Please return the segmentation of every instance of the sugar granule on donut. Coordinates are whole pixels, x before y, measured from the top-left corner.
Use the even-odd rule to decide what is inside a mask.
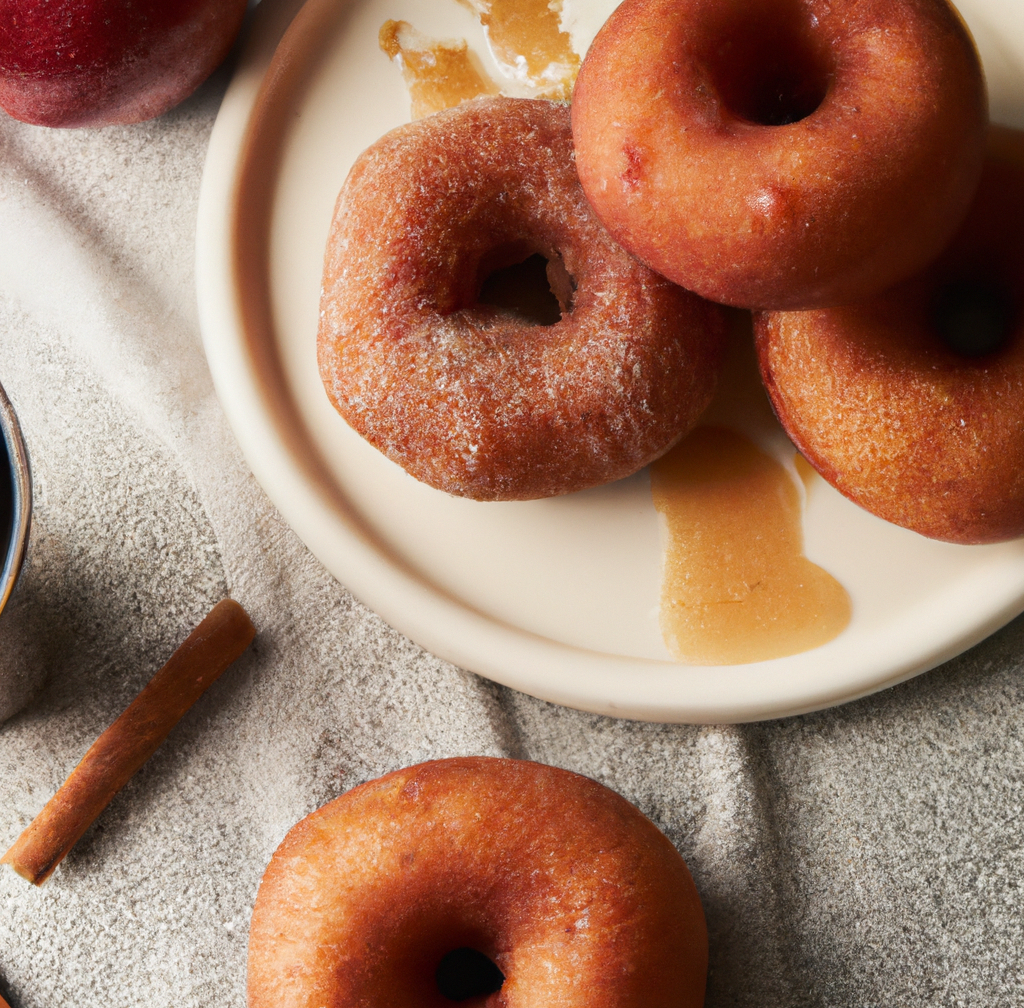
[[[277,849],[261,883],[250,928],[248,1008],[440,1008],[453,1002],[502,1008],[698,1008],[703,1002],[707,965],[707,935],[699,898],[684,862],[667,838],[631,804],[599,783],[564,770],[525,761],[470,756],[419,764],[357,787],[298,823]]]
[[[588,51],[573,95],[573,128],[582,185],[601,219],[621,244],[666,277],[710,299],[743,308],[797,310],[832,306],[869,296],[914,274],[936,258],[963,218],[980,175],[987,115],[984,81],[973,41],[948,0],[626,0],[613,14]]]
[[[966,544],[997,542],[1024,535],[1024,134],[995,127],[982,181],[967,220],[944,255],[920,276],[855,305],[812,312],[764,313],[755,322],[761,370],[776,413],[792,440],[823,477],[853,501],[882,518],[932,538]]]
[[[320,373],[332,403],[355,430],[418,479],[450,493],[482,500],[530,499],[568,493],[628,476],[665,452],[694,424],[712,396],[724,330],[720,309],[671,284],[636,261],[613,241],[588,206],[576,175],[567,106],[545,101],[486,97],[394,130],[360,155],[339,198],[326,254],[318,346]],[[495,273],[535,256],[543,257],[551,289],[559,298],[552,324],[541,324],[499,304],[483,303],[481,293]]]

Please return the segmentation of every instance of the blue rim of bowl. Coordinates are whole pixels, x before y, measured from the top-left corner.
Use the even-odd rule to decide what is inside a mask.
[[[0,521],[4,522],[0,530],[0,546],[2,561],[0,572],[0,613],[6,605],[21,570],[27,548],[31,516],[31,480],[28,455],[14,410],[2,386],[0,386],[0,434],[2,438],[0,445],[0,478],[6,485],[1,495],[10,500],[0,500]]]

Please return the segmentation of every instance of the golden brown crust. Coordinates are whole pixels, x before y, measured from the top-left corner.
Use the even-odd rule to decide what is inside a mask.
[[[775,409],[791,438],[812,465],[843,494],[880,517],[930,537],[962,544],[1003,541],[1024,534],[1024,134],[998,129],[977,197],[966,222],[948,251],[924,274],[871,300],[842,308],[800,313],[766,313],[757,319],[756,328],[761,370]],[[1010,335],[1000,349],[976,358],[954,353],[940,338],[933,323],[937,297],[964,284],[1006,294],[1012,309]]]
[[[584,61],[573,98],[573,126],[582,185],[604,224],[626,248],[670,279],[713,300],[745,308],[796,309],[827,307],[872,295],[918,271],[938,255],[965,214],[980,173],[986,118],[985,86],[974,46],[953,8],[941,0],[625,0],[601,31]],[[776,92],[803,118],[778,125],[763,124],[774,112],[756,106]]]
[[[360,434],[417,478],[449,493],[485,500],[529,499],[571,492],[630,475],[663,453],[693,425],[712,396],[723,326],[719,310],[641,266],[614,243],[589,209],[575,174],[567,106],[558,103],[497,98],[468,103],[390,132],[359,158],[339,198],[326,256],[319,342],[320,371],[333,405]],[[552,326],[534,326],[477,300],[481,282],[490,270],[533,252],[560,263],[577,284],[572,309]]]
[[[492,1008],[700,1008],[707,966],[707,938],[700,902],[684,862],[669,841],[627,801],[592,780],[558,769],[524,761],[470,757],[427,763],[401,770],[353,789],[297,824],[278,849],[261,883],[250,932],[249,1008],[351,1008],[386,1004],[391,1008],[424,1008],[449,1004],[439,993],[433,975],[442,956],[459,947],[472,946],[490,957],[506,976],[503,986],[485,1002]]]

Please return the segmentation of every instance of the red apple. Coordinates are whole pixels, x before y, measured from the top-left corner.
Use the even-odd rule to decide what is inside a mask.
[[[0,106],[14,117],[33,124],[57,127],[99,126],[139,122],[159,115],[190,95],[225,57],[239,29],[247,0],[0,0]]]

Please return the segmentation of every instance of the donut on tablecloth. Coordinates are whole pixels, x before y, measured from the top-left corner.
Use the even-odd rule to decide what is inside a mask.
[[[471,757],[436,761],[400,770],[358,787],[313,813],[292,829],[274,855],[261,884],[250,929],[249,1008],[440,1008],[453,1002],[507,1008],[697,1008],[703,1003],[707,959],[707,937],[700,901],[682,858],[663,834],[627,801],[590,779],[556,768],[518,760]]]

